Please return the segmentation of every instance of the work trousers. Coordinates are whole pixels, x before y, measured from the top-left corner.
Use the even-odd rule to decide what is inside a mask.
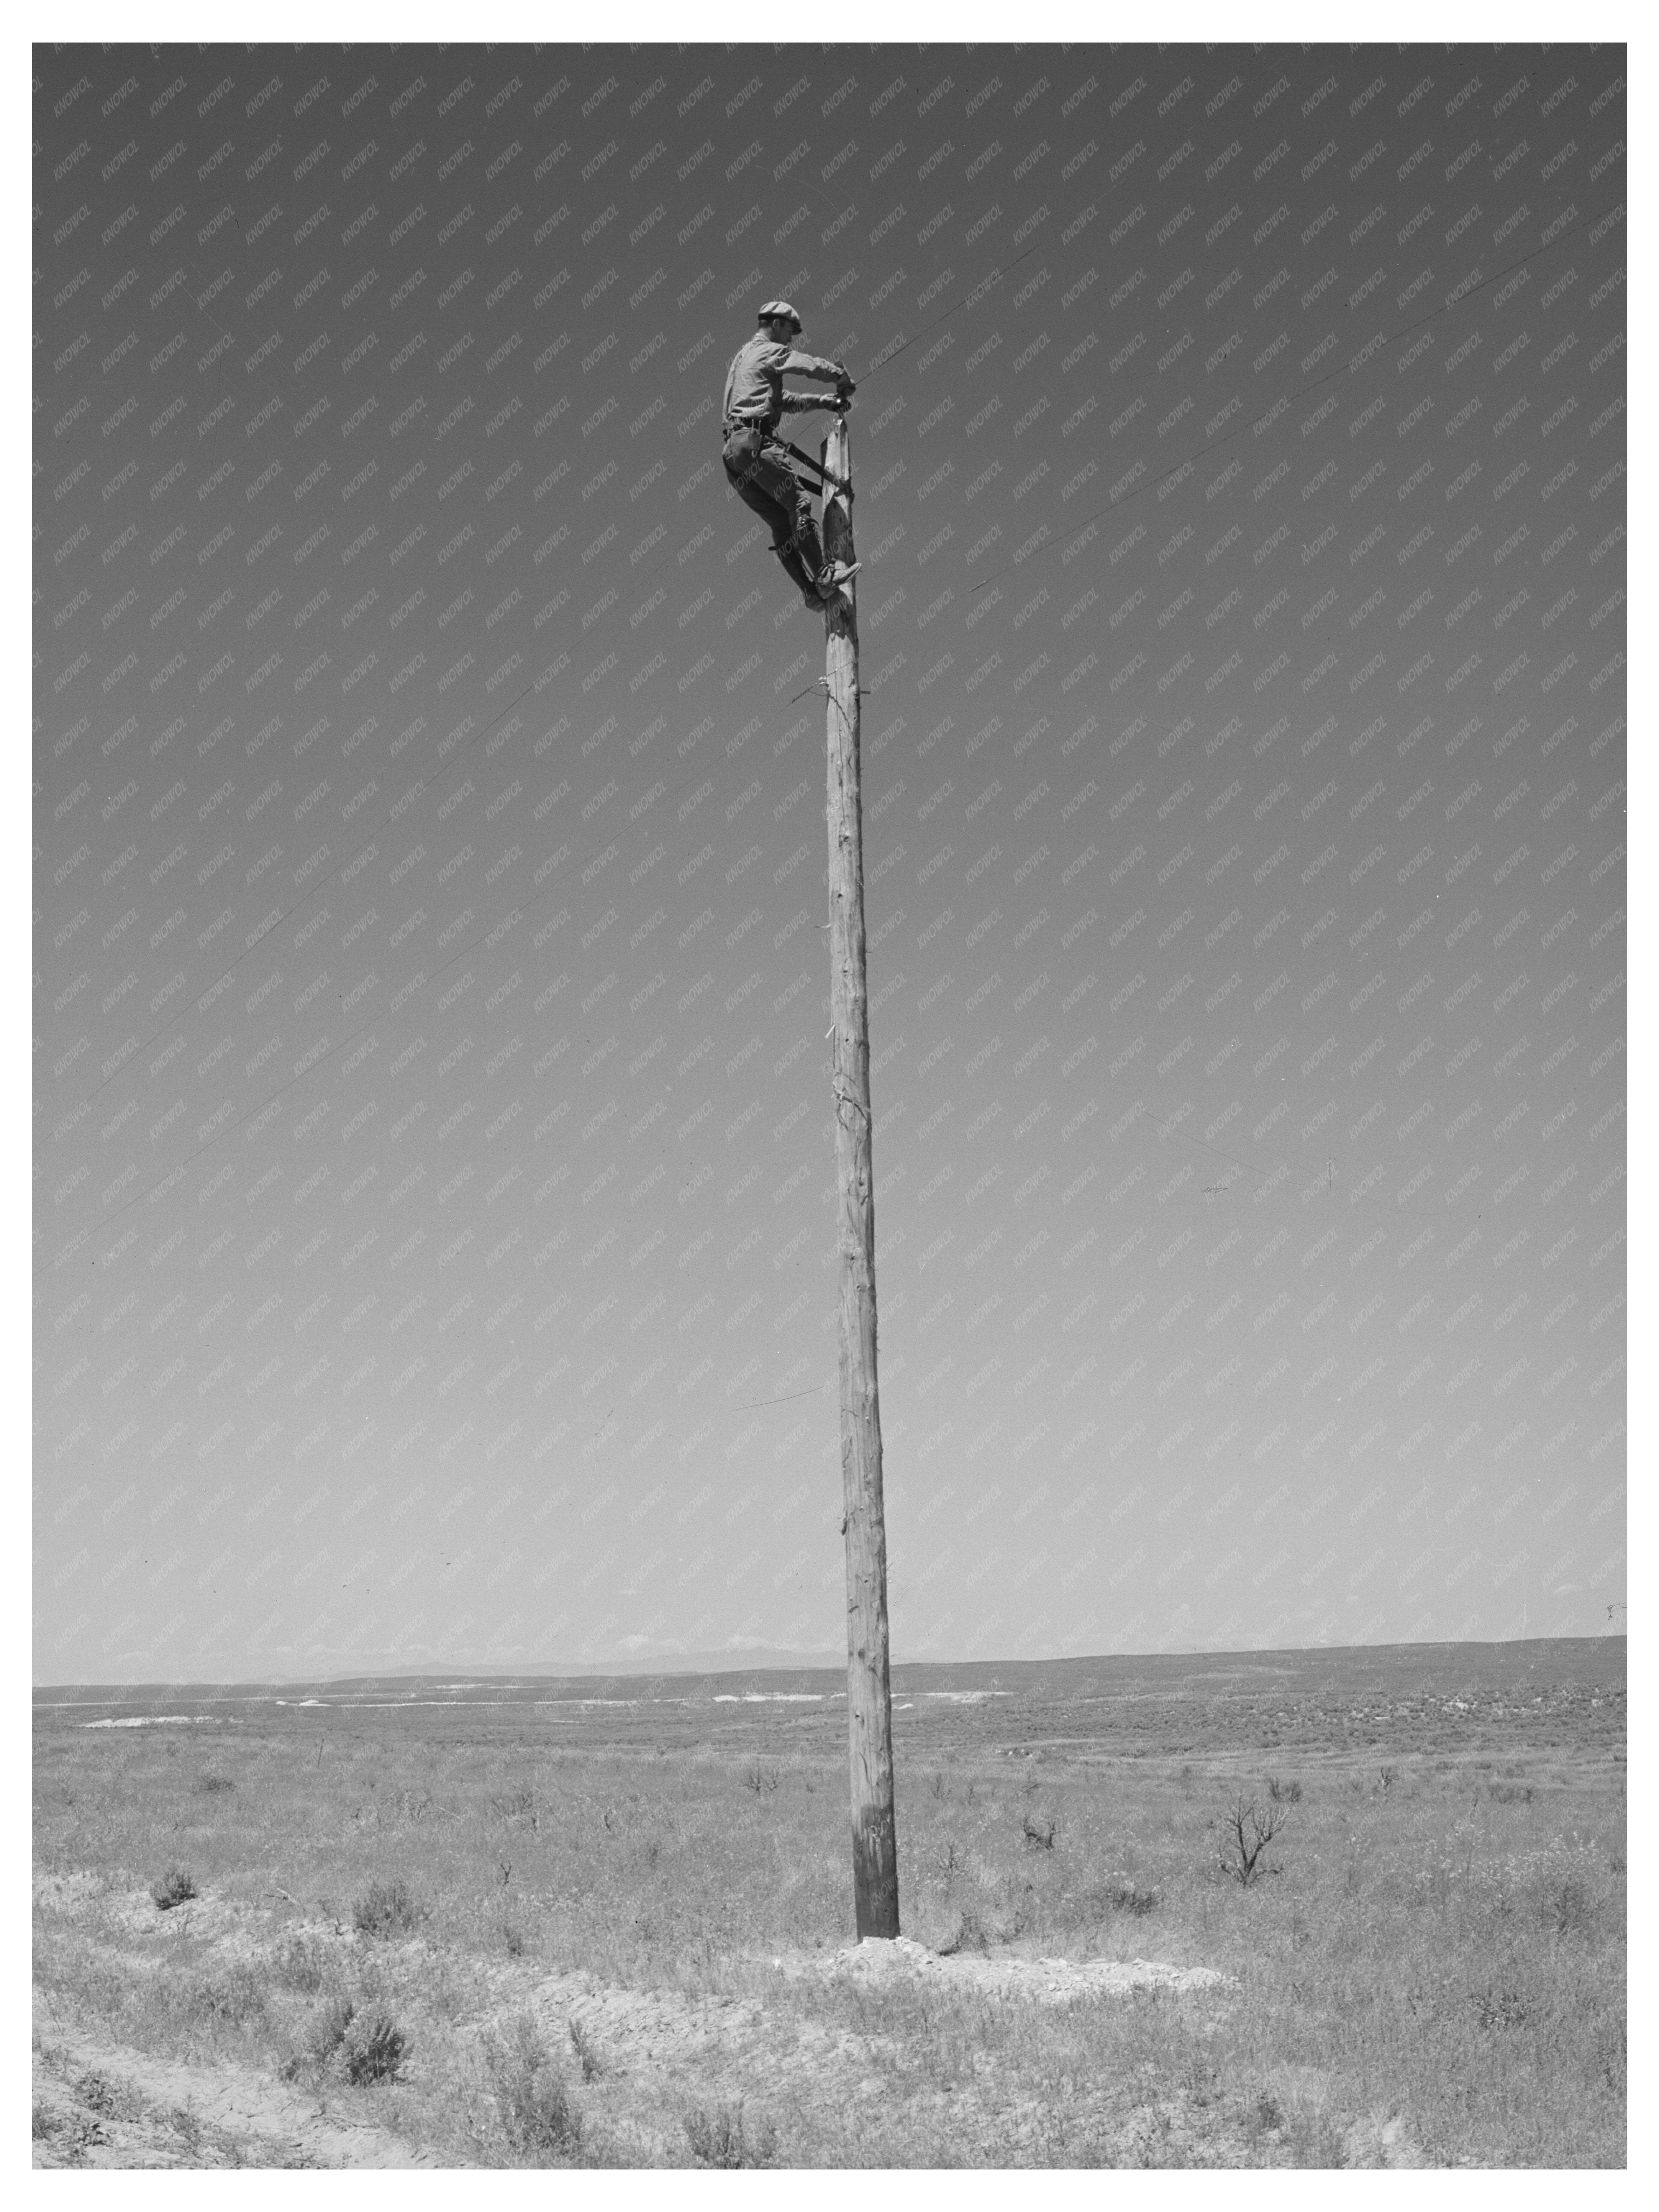
[[[794,581],[809,598],[824,563],[822,544],[808,489],[792,465],[786,448],[761,426],[738,426],[728,433],[721,453],[726,478],[739,498],[767,522],[772,532],[772,548]]]

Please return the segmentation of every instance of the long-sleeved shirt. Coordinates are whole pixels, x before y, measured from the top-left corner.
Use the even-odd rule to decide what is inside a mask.
[[[842,374],[838,363],[795,350],[757,333],[735,356],[729,368],[723,397],[722,420],[730,421],[734,416],[762,420],[769,429],[775,429],[782,413],[803,411],[822,404],[817,396],[783,391],[781,379],[787,372],[834,384]]]

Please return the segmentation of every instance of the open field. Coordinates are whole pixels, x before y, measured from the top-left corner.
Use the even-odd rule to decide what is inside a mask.
[[[844,1702],[833,1674],[495,1680],[394,1680],[287,1689],[36,1692],[34,1810],[35,2163],[45,2165],[1508,2166],[1620,2166],[1626,2159],[1626,1644],[1606,1640],[895,1669],[902,1946],[852,1948]],[[1225,1821],[1242,1809],[1243,1845],[1279,1821],[1246,1882]]]

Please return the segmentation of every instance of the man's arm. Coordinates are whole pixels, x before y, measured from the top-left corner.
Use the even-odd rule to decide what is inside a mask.
[[[845,378],[845,369],[837,362],[792,349],[779,365],[781,373],[801,374],[825,382],[838,383]]]
[[[836,385],[837,398],[845,401],[856,387],[842,363],[792,350],[786,360],[780,364],[780,372],[799,374]],[[801,411],[833,404],[808,395],[783,393],[782,404],[785,411]]]

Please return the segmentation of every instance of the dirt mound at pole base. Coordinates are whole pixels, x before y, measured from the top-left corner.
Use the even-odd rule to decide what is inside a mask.
[[[941,1990],[956,1988],[991,1992],[1047,2005],[1065,2005],[1098,1997],[1129,1995],[1139,1990],[1181,1992],[1237,1990],[1237,1978],[1212,1968],[1145,1960],[1077,1962],[1057,1958],[993,1957],[959,1953],[942,1955],[903,1936],[891,1940],[869,1939],[819,1958],[775,1960],[775,1966],[787,1978],[847,1976],[861,1980],[918,1981]]]

